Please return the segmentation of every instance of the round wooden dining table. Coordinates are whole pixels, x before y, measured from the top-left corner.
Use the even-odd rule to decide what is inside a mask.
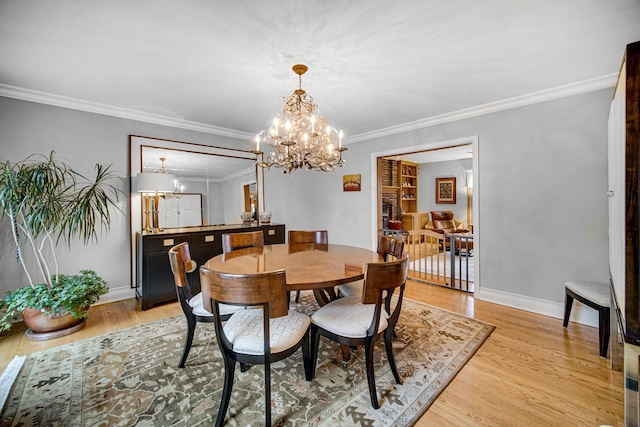
[[[377,252],[355,246],[332,244],[295,243],[289,244],[268,245],[263,247],[254,247],[237,250],[214,257],[205,263],[203,267],[209,270],[225,273],[245,274],[285,269],[287,289],[290,292],[301,290],[313,290],[319,304],[323,305],[335,298],[334,286],[358,280],[363,279],[365,263],[382,262],[383,258]]]

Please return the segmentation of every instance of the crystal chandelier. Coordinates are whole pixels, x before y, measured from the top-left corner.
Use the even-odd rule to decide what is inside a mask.
[[[305,167],[309,170],[331,171],[336,167],[343,166],[342,152],[347,150],[342,144],[343,132],[331,127],[325,118],[314,113],[317,107],[312,98],[301,87],[302,76],[308,69],[307,65],[297,64],[292,67],[293,71],[299,76],[299,87],[285,101],[285,107],[278,117],[274,119],[273,124],[268,130],[264,130],[256,135],[254,153],[259,157],[257,164],[264,168],[276,167],[282,168],[284,173],[290,173],[297,169]],[[261,160],[264,152],[259,150],[261,142],[272,147],[272,152],[267,155],[266,160]]]

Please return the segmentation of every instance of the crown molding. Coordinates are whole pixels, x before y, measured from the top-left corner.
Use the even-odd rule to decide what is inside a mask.
[[[224,176],[219,178],[220,179],[209,180],[209,182],[212,182],[217,183],[226,181],[232,179],[239,178],[243,176],[246,176],[250,174],[255,174],[255,167],[250,167]]]
[[[171,127],[246,140],[250,140],[255,136],[249,133],[172,117],[130,109],[117,107],[43,92],[8,85],[0,84],[0,96],[8,97],[27,101],[99,114]]]
[[[582,94],[616,86],[618,76],[617,72],[607,75],[570,84],[490,103],[405,123],[355,135],[344,139],[343,144],[350,144],[396,134],[402,133],[455,121],[520,107]]]
[[[347,138],[343,141],[345,145],[369,140],[451,122],[538,103],[550,101],[608,88],[615,86],[618,76],[617,72],[607,75],[507,99],[439,115],[355,135]],[[0,96],[7,97],[55,106],[161,125],[229,137],[246,140],[250,140],[255,136],[249,133],[221,127],[130,109],[116,107],[37,91],[8,85],[0,84]]]

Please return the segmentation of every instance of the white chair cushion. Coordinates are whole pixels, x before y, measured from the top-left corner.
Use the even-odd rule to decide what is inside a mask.
[[[362,338],[366,337],[367,331],[372,322],[375,309],[375,304],[361,304],[361,297],[354,296],[348,297],[340,298],[325,305],[315,312],[311,317],[311,321],[318,326],[328,331],[338,335],[350,338]],[[378,329],[378,333],[388,327],[388,315],[386,310],[382,309]]]
[[[342,295],[347,297],[354,296],[362,296],[364,281],[362,280],[352,282],[343,284],[338,286],[338,289]]]
[[[233,350],[238,353],[256,355],[264,355],[263,309],[251,308],[234,313],[227,321],[224,326],[224,332],[228,339],[233,345]],[[307,315],[294,311],[289,311],[288,315],[270,320],[270,345],[271,353],[278,353],[292,347],[300,341],[307,331],[310,324],[310,319]]]
[[[601,306],[606,307],[610,307],[610,288],[608,284],[600,282],[580,281],[566,281],[565,287],[580,296]]]
[[[206,310],[203,306],[203,297],[201,293],[197,293],[189,302],[189,304],[192,309],[194,315],[205,317],[212,317],[213,315]],[[231,314],[244,309],[244,306],[235,306],[223,304],[219,305],[221,315],[223,316],[229,314]]]

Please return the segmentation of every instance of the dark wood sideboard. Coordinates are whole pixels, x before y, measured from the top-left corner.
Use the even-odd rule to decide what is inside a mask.
[[[612,335],[610,342],[612,368],[617,370],[624,369],[624,384],[625,426],[640,426],[640,396],[638,384],[640,379],[640,191],[640,40],[626,46],[609,116],[608,164],[609,190],[607,194],[609,198],[609,262],[611,289],[611,320],[610,328]],[[622,335],[623,351],[619,345],[619,331]]]
[[[136,240],[137,267],[136,272],[136,297],[141,299],[141,309],[145,310],[157,304],[176,301],[177,297],[173,275],[169,263],[168,252],[171,247],[183,242],[188,242],[192,258],[200,266],[209,259],[222,253],[221,235],[227,233],[232,233],[263,230],[265,245],[285,243],[285,225],[281,224],[247,225],[234,225],[199,227],[166,230],[156,233],[137,233]],[[189,276],[192,292],[200,292],[200,279],[198,273]]]

